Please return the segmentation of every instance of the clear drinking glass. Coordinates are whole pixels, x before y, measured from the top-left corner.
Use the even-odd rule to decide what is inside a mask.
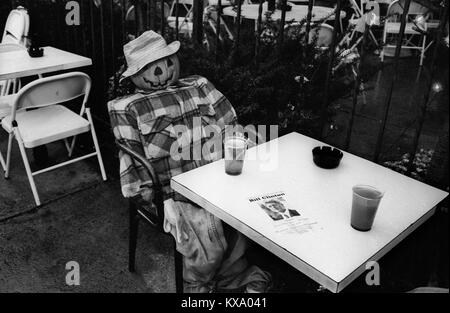
[[[380,191],[374,187],[366,185],[357,185],[352,188],[353,192],[352,208],[351,215],[351,226],[356,229],[362,231],[367,231],[371,229],[373,224],[376,213],[384,193]]]
[[[243,167],[247,145],[247,140],[242,137],[232,136],[234,137],[228,137],[225,141],[224,145],[225,153],[225,172],[230,175],[237,175],[241,174]]]

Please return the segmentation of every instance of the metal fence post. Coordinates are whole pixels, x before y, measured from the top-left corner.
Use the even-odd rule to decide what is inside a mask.
[[[333,29],[332,42],[330,46],[329,55],[330,53],[325,83],[324,92],[323,102],[321,107],[320,128],[320,137],[323,137],[323,129],[326,123],[326,111],[328,107],[329,93],[329,87],[331,79],[332,74],[333,64],[335,56],[337,40],[337,30],[340,24],[341,8],[341,4],[342,0],[337,0],[337,3],[334,15],[335,15],[334,25]]]
[[[165,26],[165,22],[164,9],[165,11],[164,6],[164,0],[161,0],[161,21],[160,19],[161,27],[161,36],[164,36]]]
[[[382,143],[389,111],[391,103],[392,96],[394,85],[398,78],[398,65],[402,42],[404,36],[406,25],[406,19],[410,6],[411,0],[406,0],[403,10],[403,13],[401,18],[401,22],[398,41],[396,46],[395,55],[394,76],[389,87],[385,104],[383,108],[383,117],[381,121],[381,124],[377,138],[374,157],[374,162],[378,163],[379,161]]]
[[[200,45],[202,44],[203,36],[203,0],[193,0],[193,39],[196,44]]]
[[[176,40],[179,40],[179,0],[175,0],[175,34]]]
[[[256,35],[255,48],[255,61],[257,67],[259,63],[258,60],[259,49],[261,40],[261,35],[262,15],[262,9],[264,1],[265,0],[259,0],[258,11],[257,25],[256,32],[255,37]]]
[[[361,48],[360,59],[357,70],[355,80],[354,88],[353,93],[352,106],[350,118],[346,136],[345,145],[344,144],[345,150],[348,150],[350,145],[353,125],[354,123],[354,118],[356,113],[357,99],[361,83],[361,75],[364,59],[364,48],[366,44],[368,35],[369,34],[370,26],[365,23],[365,25],[362,42]]]
[[[156,1],[158,0],[148,0],[150,1],[149,5],[150,11],[150,28],[151,30],[156,31],[156,20],[157,16],[156,11]]]
[[[121,16],[120,14],[121,19],[121,23],[122,41],[123,44],[128,41],[127,40],[128,38],[127,39],[126,24],[125,17],[126,17],[124,12],[125,8],[125,0],[122,0],[121,3]]]
[[[216,63],[220,62],[219,61],[219,55],[220,37],[221,18],[222,8],[222,1],[220,0],[218,0],[217,16],[216,25],[216,52],[215,50],[216,56]]]
[[[280,0],[281,4],[281,18],[280,22],[279,41],[279,51],[281,52],[284,40],[284,29],[286,17],[286,10],[287,0]]]
[[[136,31],[136,36],[138,36],[144,32],[143,18],[142,5],[141,1],[140,0],[136,0],[134,5],[135,13]]]
[[[408,174],[412,172],[414,159],[418,146],[419,140],[425,120],[426,112],[431,101],[430,96],[436,71],[435,63],[437,58],[439,49],[441,45],[442,39],[444,32],[448,19],[448,0],[444,2],[444,6],[441,11],[441,18],[438,33],[435,39],[435,45],[432,60],[430,66],[430,77],[427,86],[426,93],[424,96],[424,101],[421,107],[419,119],[419,123],[416,129],[413,141],[411,153],[407,170]]]
[[[308,11],[307,16],[306,27],[305,44],[308,45],[309,43],[309,35],[311,27],[312,14],[313,6],[315,0],[309,0],[308,5]]]
[[[241,17],[242,1],[240,0],[238,0],[237,16],[236,18],[237,22],[236,31],[236,38],[234,48],[233,58],[236,59],[236,58],[239,54],[240,33],[241,23]]]

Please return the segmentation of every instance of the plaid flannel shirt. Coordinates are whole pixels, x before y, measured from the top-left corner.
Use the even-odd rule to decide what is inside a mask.
[[[204,129],[209,125],[218,128],[223,133],[227,125],[236,125],[237,121],[236,113],[231,104],[207,79],[199,76],[192,76],[180,80],[176,85],[163,90],[150,93],[140,92],[110,101],[108,107],[113,133],[117,139],[145,157],[152,165],[156,174],[159,178],[163,188],[164,199],[172,198],[179,201],[188,200],[171,189],[170,181],[173,176],[185,172],[221,158],[221,153],[210,148],[202,152],[201,157],[192,158],[195,149],[202,146],[212,136]],[[128,155],[120,151],[119,155],[120,163],[120,175],[122,192],[125,197],[132,197],[138,195],[142,186],[152,187],[152,182],[148,173],[143,166],[136,162]],[[189,149],[191,158],[173,158],[173,149],[174,142],[181,149]],[[180,133],[178,126],[182,126],[186,130]]]

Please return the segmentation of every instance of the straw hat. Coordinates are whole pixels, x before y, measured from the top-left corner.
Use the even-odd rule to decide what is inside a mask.
[[[124,45],[124,54],[127,64],[127,70],[122,75],[120,81],[137,73],[148,64],[176,53],[179,49],[180,45],[180,41],[174,41],[168,45],[162,36],[153,31],[146,31],[140,36]]]

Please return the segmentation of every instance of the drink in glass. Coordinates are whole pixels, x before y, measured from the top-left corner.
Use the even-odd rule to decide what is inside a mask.
[[[374,219],[381,200],[384,194],[384,193],[375,188],[371,186],[365,185],[357,185],[353,187],[353,196],[351,216],[351,226],[356,229],[362,231],[367,231],[371,229],[373,224]]]
[[[224,144],[225,154],[225,172],[230,175],[237,175],[241,174],[243,166],[246,151],[247,147],[247,142],[245,138],[241,137],[237,137],[233,136],[226,139]]]

